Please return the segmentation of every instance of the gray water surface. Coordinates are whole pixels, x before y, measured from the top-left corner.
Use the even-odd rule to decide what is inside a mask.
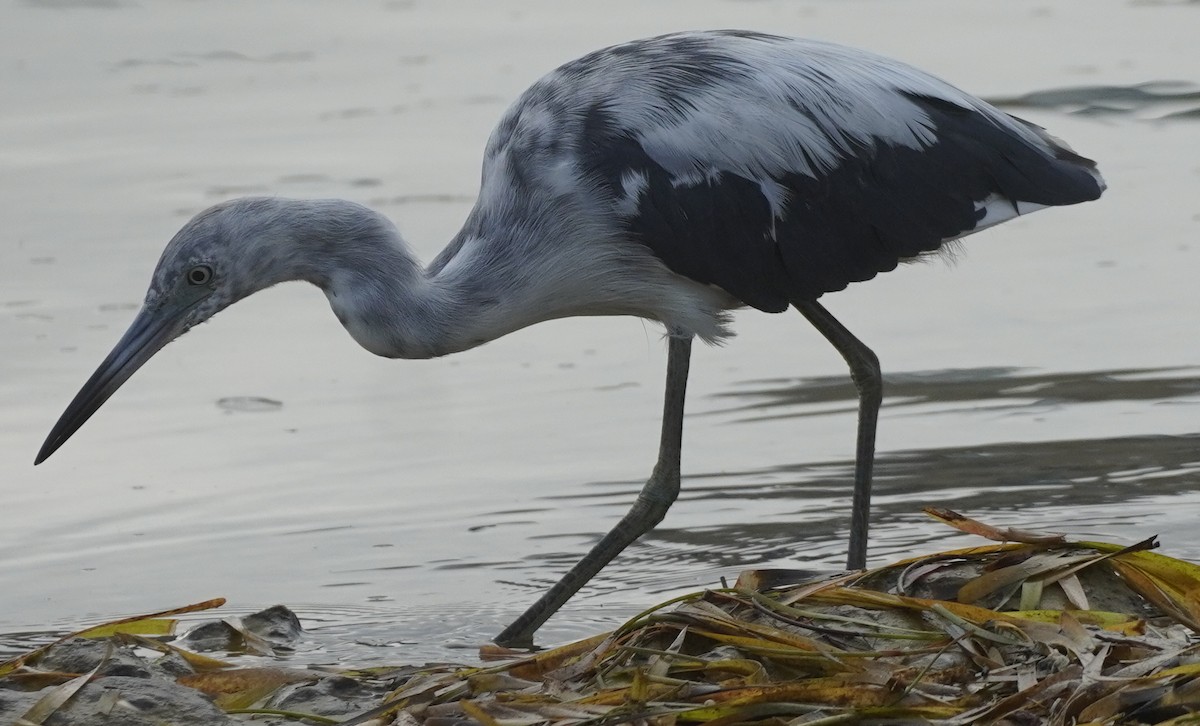
[[[34,470],[30,462],[55,418],[130,322],[163,244],[192,213],[243,193],[351,198],[389,213],[425,260],[453,235],[473,202],[484,139],[511,98],[554,65],[611,42],[684,28],[741,27],[837,40],[909,60],[1044,126],[1099,162],[1111,189],[1099,203],[1041,212],[967,239],[955,261],[913,265],[827,298],[828,307],[879,354],[889,379],[880,433],[871,562],[978,542],[926,519],[922,505],[949,506],[989,522],[1126,542],[1161,533],[1167,553],[1199,559],[1200,256],[1200,120],[1197,116],[1200,5],[1109,0],[988,3],[956,0],[564,2],[117,2],[28,0],[0,9],[0,574],[0,656],[88,622],[224,596],[235,614],[282,602],[297,610],[311,631],[304,662],[398,662],[469,657],[620,518],[651,469],[657,444],[665,347],[657,327],[634,319],[575,319],[543,324],[449,359],[415,362],[379,360],[355,346],[314,288],[285,284],[244,302],[164,350],[50,461]],[[614,562],[542,631],[546,644],[606,629],[672,593],[711,585],[749,566],[837,569],[845,555],[855,404],[840,358],[799,316],[742,312],[731,344],[695,352],[685,439],[683,495],[661,526]]]

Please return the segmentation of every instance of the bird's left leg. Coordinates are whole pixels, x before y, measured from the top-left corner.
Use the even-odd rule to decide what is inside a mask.
[[[652,474],[629,511],[608,534],[537,601],[493,640],[500,645],[524,647],[531,645],[533,633],[602,568],[629,545],[660,522],[677,497],[680,486],[680,456],[684,407],[692,338],[671,336],[669,340],[667,377],[659,456]]]
[[[848,569],[864,569],[866,562],[872,478],[878,415],[882,400],[882,374],[877,356],[816,301],[801,301],[792,303],[820,333],[829,340],[849,365],[852,379],[859,393],[859,406],[854,487],[849,548],[847,563]]]

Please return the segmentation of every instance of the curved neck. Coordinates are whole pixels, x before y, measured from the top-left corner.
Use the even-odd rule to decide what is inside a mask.
[[[490,324],[495,301],[504,298],[490,290],[487,276],[473,274],[471,265],[457,264],[462,260],[440,260],[435,270],[426,270],[388,219],[368,208],[338,200],[294,200],[286,217],[287,232],[275,247],[275,261],[285,279],[304,279],[323,289],[337,318],[361,346],[378,355],[395,358],[429,358],[469,349],[507,333],[508,329]]]
[[[728,295],[710,286],[683,281],[640,245],[605,243],[610,230],[586,223],[586,209],[577,214],[534,210],[497,223],[476,209],[450,244],[425,268],[413,254],[389,220],[366,207],[340,200],[259,200],[268,211],[253,216],[255,230],[238,238],[254,240],[243,265],[251,291],[285,280],[307,280],[324,290],[337,317],[360,345],[378,355],[395,358],[430,358],[466,350],[538,322],[573,315],[631,315],[652,319],[715,341],[727,335],[723,311],[736,304]]]
[[[375,256],[368,266],[344,265],[334,272],[327,285],[321,286],[339,320],[357,342],[372,353],[389,358],[431,358],[468,349],[493,339],[497,334],[482,334],[480,326],[470,325],[473,318],[468,295],[439,276],[430,276],[406,249],[402,249],[391,259]]]

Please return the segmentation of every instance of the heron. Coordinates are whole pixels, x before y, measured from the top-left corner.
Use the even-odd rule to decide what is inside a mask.
[[[464,351],[539,322],[573,316],[636,316],[663,325],[667,342],[667,373],[658,459],[630,511],[573,567],[494,640],[503,645],[529,645],[540,626],[621,551],[659,523],[678,495],[685,394],[693,339],[717,344],[731,337],[731,311],[747,307],[774,314],[794,307],[845,359],[859,398],[847,567],[861,570],[866,560],[871,481],[882,381],[878,358],[818,301],[822,296],[947,247],[963,237],[1035,210],[1096,200],[1106,187],[1095,163],[1044,131],[905,63],[838,44],[739,30],[672,33],[607,47],[566,63],[534,83],[508,109],[486,143],[478,198],[457,235],[427,266],[421,263],[386,216],[348,200],[253,197],[227,200],[197,214],[169,241],[154,271],[142,306],[131,325],[53,426],[34,463],[50,457],[140,367],[166,344],[254,292],[288,281],[307,281],[323,290],[336,317],[362,347],[379,356],[420,360]]]

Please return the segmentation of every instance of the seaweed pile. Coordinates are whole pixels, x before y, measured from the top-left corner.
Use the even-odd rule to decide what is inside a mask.
[[[0,665],[0,724],[123,724],[322,723],[422,726],[604,726],[627,723],[785,726],[792,724],[1200,724],[1200,566],[1152,552],[1154,539],[1125,547],[994,528],[945,510],[926,510],[951,526],[1003,542],[922,556],[861,573],[812,580],[788,571],[748,571],[733,585],[682,596],[641,614],[616,631],[536,654],[485,648],[482,667],[441,664],[336,672],[273,666],[239,668],[179,646],[200,643],[194,636],[168,643],[169,617],[152,617],[111,624]],[[271,638],[229,621],[243,646]],[[164,708],[173,688],[191,704],[176,711]],[[156,684],[149,697],[137,681]]]

